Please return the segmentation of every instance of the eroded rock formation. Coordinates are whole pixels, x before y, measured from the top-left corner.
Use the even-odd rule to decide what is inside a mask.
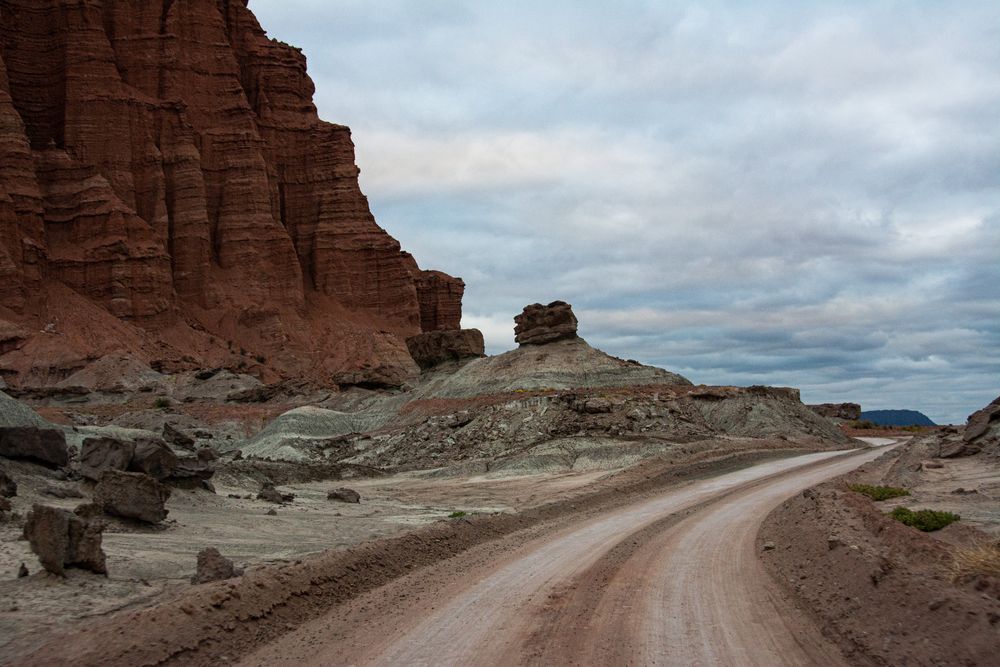
[[[406,342],[411,355],[416,363],[423,369],[432,368],[446,362],[459,362],[477,358],[484,356],[485,345],[482,333],[477,329],[463,329],[451,331],[431,331],[408,338]]]
[[[806,406],[820,415],[831,419],[850,421],[860,419],[861,413],[861,406],[856,403],[851,403],[836,403],[814,404]]]
[[[0,374],[8,384],[52,384],[105,354],[127,351],[158,367],[255,364],[262,375],[306,375],[380,385],[399,384],[419,371],[406,352],[405,338],[421,332],[459,328],[463,281],[436,271],[423,271],[375,221],[359,184],[350,129],[319,120],[302,51],[267,37],[244,2],[207,0],[144,2],[117,0],[0,0]]]
[[[520,315],[515,316],[515,341],[521,345],[539,345],[553,342],[557,340],[577,338],[578,323],[570,305],[562,301],[555,301],[545,305],[536,303],[526,306]]]

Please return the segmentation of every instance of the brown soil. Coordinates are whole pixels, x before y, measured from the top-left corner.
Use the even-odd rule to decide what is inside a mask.
[[[947,462],[943,468],[932,468],[929,483],[914,485],[913,496],[877,503],[847,488],[847,482],[879,483],[905,450],[887,453],[882,459],[856,472],[806,491],[783,504],[768,517],[760,534],[775,543],[777,547],[762,554],[767,569],[813,616],[855,665],[993,665],[1000,652],[1000,580],[985,576],[954,583],[949,572],[954,550],[970,543],[987,543],[991,538],[979,529],[997,532],[997,504],[980,494],[949,494],[947,507],[941,504],[943,488],[999,487],[1000,469],[968,460]],[[893,520],[884,513],[901,503],[913,508],[946,509],[963,513],[963,520],[935,533],[923,533]],[[976,510],[984,503],[992,507],[992,513]]]

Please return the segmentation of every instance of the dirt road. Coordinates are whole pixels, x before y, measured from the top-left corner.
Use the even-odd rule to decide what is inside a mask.
[[[825,664],[841,664],[840,654],[780,593],[758,563],[755,540],[760,521],[782,500],[804,488],[847,471],[879,455],[881,450],[866,450],[847,456],[830,452],[792,457],[689,483],[640,502],[507,548],[476,550],[449,560],[434,572],[416,573],[340,606],[245,658],[242,664],[379,665],[558,664]]]

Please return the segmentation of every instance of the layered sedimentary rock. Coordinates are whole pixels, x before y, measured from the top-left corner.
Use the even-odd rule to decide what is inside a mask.
[[[521,345],[541,345],[564,339],[572,339],[577,337],[577,330],[578,322],[569,304],[562,301],[555,301],[545,305],[536,303],[526,306],[521,314],[515,316],[515,341]]]
[[[829,418],[848,421],[860,419],[861,413],[861,406],[856,403],[827,403],[823,404],[813,404],[806,406],[820,415]]]
[[[404,259],[417,291],[421,330],[425,332],[459,329],[462,315],[462,298],[464,294],[465,285],[461,278],[453,277],[439,271],[421,270],[411,254],[403,252]]]
[[[198,364],[264,358],[266,367],[279,373],[364,378],[374,368],[377,383],[403,381],[417,372],[403,341],[420,332],[459,328],[463,281],[435,271],[423,271],[375,221],[359,184],[350,129],[319,120],[304,56],[298,49],[268,38],[244,2],[207,0],[136,2],[121,0],[0,0],[0,332],[19,332],[0,341],[0,372],[8,382],[57,380],[111,349],[126,349],[149,361]],[[113,324],[116,346],[97,339],[87,325],[108,331],[108,315],[125,324]],[[44,330],[63,337],[56,346],[33,340]],[[80,297],[65,298],[64,286]]]
[[[464,329],[452,331],[432,331],[418,334],[407,339],[407,345],[411,355],[417,364],[423,369],[431,368],[446,362],[459,362],[482,357],[485,353],[484,337],[478,329]]]

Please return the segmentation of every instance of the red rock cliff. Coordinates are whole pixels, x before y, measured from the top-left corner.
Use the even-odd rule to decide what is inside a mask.
[[[125,348],[165,364],[256,363],[278,374],[308,374],[382,384],[399,383],[417,374],[403,340],[422,330],[458,329],[464,283],[443,273],[423,271],[375,221],[359,184],[350,129],[321,121],[312,102],[313,88],[301,50],[268,38],[242,0],[0,0],[0,336],[0,372],[11,382],[48,381],[110,351]]]

